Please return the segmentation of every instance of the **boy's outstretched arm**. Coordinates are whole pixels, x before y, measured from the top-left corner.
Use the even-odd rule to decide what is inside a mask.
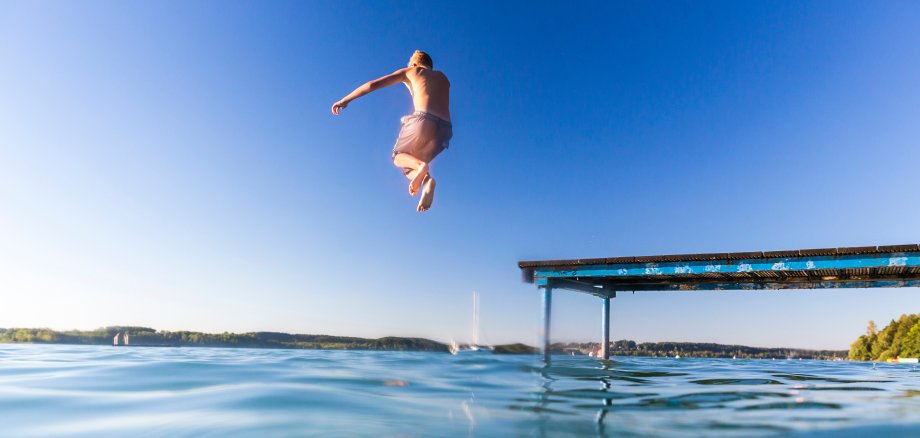
[[[393,73],[368,82],[360,86],[340,100],[332,105],[332,114],[339,115],[340,110],[346,108],[350,102],[373,91],[398,83],[406,81],[406,72],[409,68],[403,68]]]

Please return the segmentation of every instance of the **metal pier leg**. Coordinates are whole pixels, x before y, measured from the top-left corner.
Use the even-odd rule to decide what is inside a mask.
[[[602,314],[602,334],[601,357],[605,360],[609,359],[610,329],[610,297],[603,297]]]
[[[543,290],[542,305],[543,303],[542,312],[542,326],[541,339],[544,362],[548,364],[550,360],[550,329],[551,307],[552,289],[546,286]]]

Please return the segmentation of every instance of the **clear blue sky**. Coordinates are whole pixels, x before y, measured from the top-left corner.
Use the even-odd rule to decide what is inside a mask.
[[[535,343],[539,311],[537,289],[520,281],[517,260],[920,243],[918,173],[920,159],[920,6],[915,2],[588,2],[573,6],[527,2],[2,2],[0,9],[0,327],[92,328],[120,323],[219,332],[264,330],[376,337],[390,335],[469,339],[472,290],[480,291],[485,341]],[[779,292],[659,293],[622,295],[613,304],[613,339],[701,341],[767,346],[846,348],[872,318],[881,326],[902,313],[920,311],[917,288]],[[335,119],[328,107],[361,83],[402,67],[414,49],[426,50],[451,80],[455,139],[433,168],[440,181],[434,209],[420,216],[389,156],[401,116],[412,110],[405,87],[392,87],[360,99]],[[554,333],[557,340],[595,340],[599,337],[599,302],[582,294],[559,292],[555,297]]]

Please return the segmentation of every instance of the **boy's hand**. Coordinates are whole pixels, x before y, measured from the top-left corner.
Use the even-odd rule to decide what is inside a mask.
[[[342,109],[347,108],[348,104],[348,103],[343,101],[339,101],[333,104],[331,109],[333,114],[338,116],[341,110]]]

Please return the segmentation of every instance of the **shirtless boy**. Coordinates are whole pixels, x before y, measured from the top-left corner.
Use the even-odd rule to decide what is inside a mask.
[[[435,180],[431,175],[429,166],[432,160],[447,147],[452,135],[449,108],[449,90],[450,84],[445,74],[439,71],[433,70],[433,62],[428,54],[416,50],[410,59],[407,67],[390,74],[363,84],[345,97],[332,105],[332,114],[337,115],[352,101],[373,91],[398,83],[405,84],[413,98],[415,112],[401,118],[401,129],[392,153],[393,164],[402,169],[409,180],[409,192],[411,196],[416,196],[421,188],[422,192],[416,211],[423,212],[430,208],[434,198]]]

